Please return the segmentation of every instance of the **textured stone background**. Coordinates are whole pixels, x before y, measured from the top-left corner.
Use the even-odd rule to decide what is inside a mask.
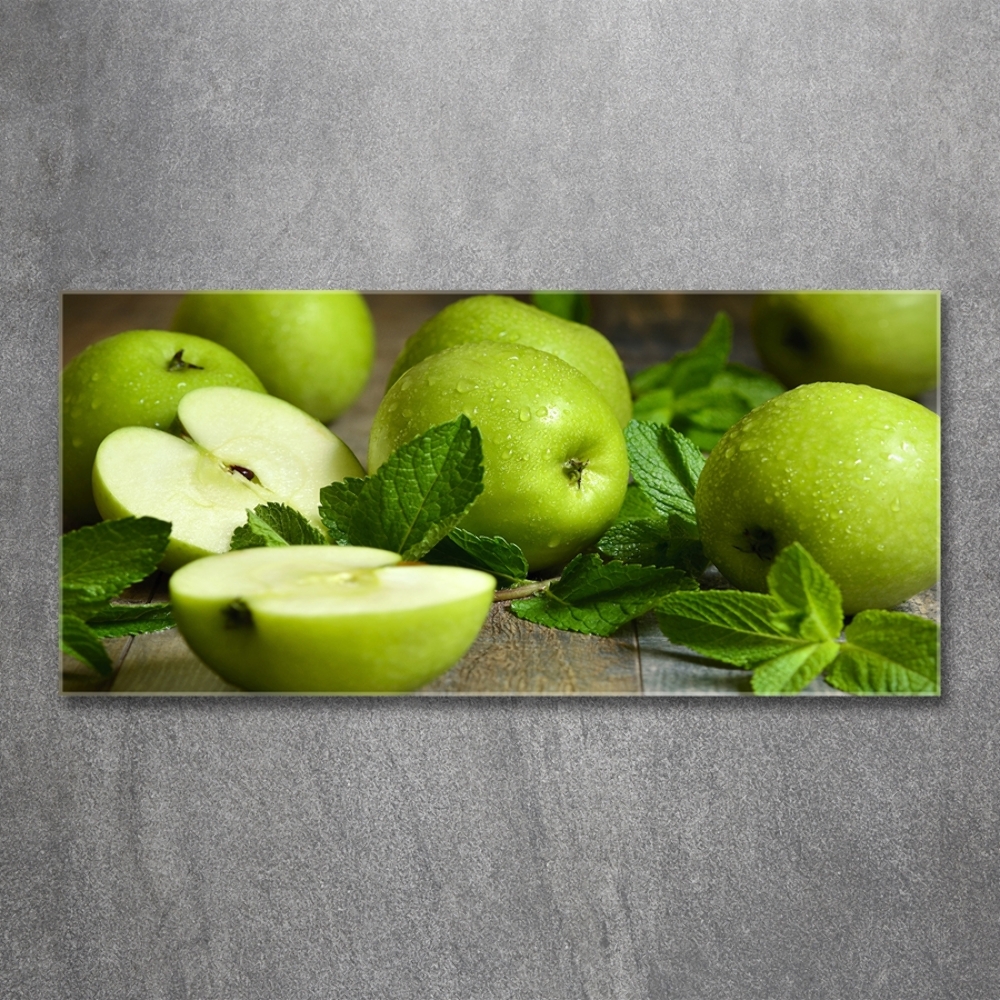
[[[997,409],[1000,309],[998,121],[1000,14],[979,0],[849,3],[592,0],[469,4],[455,0],[385,3],[12,2],[0,21],[2,413],[0,424],[0,755],[0,995],[6,998],[198,998],[761,998],[992,998],[1000,995],[1000,818],[997,651]],[[56,694],[58,293],[66,289],[178,289],[217,286],[454,289],[564,286],[589,288],[940,287],[945,295],[944,697],[939,701],[731,703],[714,700],[605,701],[67,700]]]

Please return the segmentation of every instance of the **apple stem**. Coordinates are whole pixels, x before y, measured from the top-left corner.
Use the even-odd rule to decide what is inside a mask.
[[[180,349],[173,357],[167,366],[167,371],[181,371],[189,369],[204,370],[203,366],[196,365],[183,360],[183,349]]]
[[[558,577],[543,581],[530,581],[517,587],[506,589],[498,589],[495,593],[493,598],[494,602],[506,601],[530,596],[548,589],[549,586],[558,579]]]
[[[568,477],[574,482],[578,489],[582,489],[582,475],[584,471],[589,463],[575,458],[571,458],[564,463],[564,469]]]

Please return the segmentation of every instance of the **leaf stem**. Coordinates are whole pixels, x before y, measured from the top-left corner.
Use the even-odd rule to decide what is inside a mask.
[[[560,578],[554,578],[542,581],[529,581],[517,587],[506,589],[498,589],[495,593],[493,600],[496,602],[505,601],[527,597],[545,590]]]

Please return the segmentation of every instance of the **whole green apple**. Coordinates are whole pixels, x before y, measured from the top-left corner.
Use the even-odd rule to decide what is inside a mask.
[[[268,392],[297,406],[323,423],[329,423],[346,410],[362,392],[370,376],[374,357],[374,330],[371,316],[363,297],[354,291],[235,291],[190,293],[183,298],[172,322],[173,328],[219,342],[247,363],[259,376]]]
[[[629,472],[625,441],[616,417],[592,381],[556,356],[523,345],[486,341],[453,347],[434,354],[404,372],[386,394],[374,419],[369,445],[369,472],[374,472],[397,448],[432,427],[465,414],[482,433],[484,490],[461,524],[472,533],[501,536],[521,547],[532,570],[558,564],[577,553],[602,534],[615,518],[624,498]]]
[[[768,400],[733,426],[709,455],[697,485],[694,500],[704,552],[737,588],[767,591],[766,577],[777,553],[793,542],[800,542],[840,586],[847,615],[869,608],[892,608],[931,585],[938,579],[940,535],[940,472],[939,417],[916,402],[868,386],[839,383],[810,383]]]
[[[92,344],[67,364],[62,374],[62,499],[64,520],[68,528],[98,521],[100,517],[91,490],[92,469],[98,446],[107,435],[121,427],[136,426],[169,429],[174,423],[180,398],[193,389],[209,386],[231,386],[263,393],[265,388],[248,366],[228,350],[204,338],[169,331],[139,330],[120,333]]]
[[[938,292],[838,291],[778,293],[759,296],[752,307],[751,332],[763,364],[789,387],[816,380],[861,383],[912,398],[936,386],[939,379],[940,297]]]
[[[455,664],[473,643],[489,612],[496,582],[492,576],[474,570],[422,564],[399,565],[399,554],[374,549],[336,546],[295,546],[240,550],[195,561],[179,569],[169,580],[173,613],[182,636],[203,661],[230,683],[255,691],[312,692],[407,692],[422,686]]]
[[[125,427],[111,433],[98,448],[93,471],[93,493],[102,516],[111,519],[133,516],[152,516],[171,523],[171,537],[161,568],[171,570],[189,561],[229,550],[232,532],[247,521],[247,511],[261,504],[279,503],[295,508],[317,528],[322,528],[318,513],[320,489],[332,482],[365,474],[355,456],[326,426],[279,398],[236,388],[213,387],[191,391],[180,400],[176,414],[181,436],[146,427]]]
[[[392,385],[404,372],[427,357],[444,349],[466,343],[497,341],[508,345],[523,344],[555,355],[583,373],[596,385],[612,409],[623,428],[632,417],[632,401],[628,380],[620,359],[611,343],[597,331],[587,326],[567,320],[507,296],[485,295],[463,299],[450,305],[426,322],[408,339],[389,377],[388,386]]]

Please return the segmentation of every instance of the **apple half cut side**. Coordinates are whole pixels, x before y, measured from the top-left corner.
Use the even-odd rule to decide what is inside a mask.
[[[400,562],[399,554],[371,548],[344,546],[293,546],[239,550],[195,561],[179,569],[170,579],[171,602],[178,628],[192,650],[223,679],[246,690],[294,693],[404,693],[421,687],[454,665],[474,642],[490,610],[496,581],[487,573],[455,567]]]
[[[324,425],[284,400],[247,390],[228,387],[209,387],[188,392],[178,403],[178,421],[183,437],[146,427],[123,427],[106,437],[98,449],[93,471],[94,496],[102,518],[150,515],[172,523],[171,539],[162,567],[170,571],[196,558],[228,551],[233,530],[246,522],[247,511],[262,503],[277,502],[293,507],[318,528],[319,491],[331,482],[365,475],[351,450]]]

